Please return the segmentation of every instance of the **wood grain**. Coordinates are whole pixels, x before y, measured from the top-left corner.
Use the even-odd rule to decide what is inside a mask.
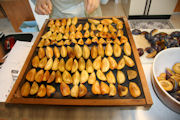
[[[178,1],[175,8],[174,12],[180,12],[180,0],[178,0]]]

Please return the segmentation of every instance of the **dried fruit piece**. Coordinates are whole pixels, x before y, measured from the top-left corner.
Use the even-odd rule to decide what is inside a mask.
[[[137,49],[140,57],[141,56],[144,54],[143,48],[139,48]]]
[[[72,77],[73,81],[73,85],[78,85],[80,81],[80,74],[77,70],[73,75]]]
[[[89,38],[90,34],[88,30],[86,30],[84,34],[84,38]]]
[[[45,55],[45,53],[44,48],[39,48],[38,53],[38,55],[40,59],[44,57]]]
[[[58,69],[59,61],[59,60],[60,59],[56,58],[55,59],[52,66],[52,70],[57,70]]]
[[[123,50],[124,48],[124,53],[128,56],[132,55],[131,54],[131,47],[129,43],[130,42],[126,42],[124,45]]]
[[[64,82],[63,81],[60,85],[60,89],[62,96],[69,96],[70,94],[70,87]]]
[[[110,84],[109,87],[109,96],[115,96],[117,92],[116,88],[114,84]]]
[[[84,42],[88,45],[90,45],[92,42],[93,41],[89,38]]]
[[[104,57],[104,49],[102,45],[103,44],[98,44],[98,52],[99,56]]]
[[[64,72],[65,70],[65,62],[63,58],[59,61],[59,63],[58,68],[60,72]]]
[[[45,40],[44,39],[40,39],[42,40],[38,43],[38,47],[43,47],[45,42]]]
[[[156,56],[157,52],[155,49],[153,52],[149,53],[146,57],[148,58],[152,58]]]
[[[25,82],[22,86],[21,90],[21,94],[23,97],[27,97],[29,95],[30,91],[30,83],[29,82]]]
[[[87,93],[87,88],[82,84],[80,84],[79,88],[79,92],[78,96],[81,97],[85,96]]]
[[[54,86],[50,85],[47,85],[47,96],[49,97],[53,95],[51,94],[54,94],[56,90]]]
[[[65,46],[63,45],[60,50],[60,53],[62,57],[66,57],[67,55],[67,50]]]
[[[105,48],[105,55],[108,56],[112,56],[113,52],[113,49],[111,44],[109,43],[108,43]]]
[[[125,82],[126,78],[123,72],[121,71],[117,71],[117,80],[118,84],[121,84]]]
[[[94,71],[93,73],[91,73],[88,79],[88,83],[90,84],[94,84],[96,80],[96,76]]]
[[[91,24],[91,30],[96,30],[96,26],[93,24]]]
[[[135,82],[130,82],[129,85],[129,90],[132,96],[135,97],[139,97],[141,94],[140,88],[138,86]]]
[[[73,73],[77,71],[78,69],[78,63],[76,59],[75,58],[72,66],[71,73]]]
[[[107,58],[105,57],[104,57],[101,64],[101,71],[103,72],[107,72],[109,70],[110,66],[110,64]]]
[[[104,25],[103,32],[108,32],[109,31],[107,25]]]
[[[100,23],[100,21],[93,19],[88,19],[88,22],[92,23],[90,24],[95,24],[96,25]]]
[[[65,70],[62,75],[63,81],[67,84],[71,84],[72,83],[72,79],[71,74],[67,71]]]
[[[77,24],[78,20],[78,18],[76,16],[72,18],[72,24],[75,25]]]
[[[118,92],[120,97],[126,96],[128,93],[128,88],[126,86],[118,85]]]
[[[32,62],[32,66],[36,68],[38,67],[39,63],[39,58],[40,57],[36,56],[34,58],[33,56]]]
[[[51,47],[47,46],[46,49],[46,54],[47,58],[52,58],[53,56],[53,49]]]
[[[49,39],[45,39],[44,47],[45,46],[49,46],[50,44],[50,43]]]
[[[118,70],[123,69],[125,66],[125,62],[124,58],[121,58],[121,60],[119,60],[117,67]]]
[[[82,29],[82,24],[79,24],[77,28],[76,29],[77,31],[81,31]]]
[[[112,24],[113,21],[110,19],[103,19],[102,21],[101,19],[101,24],[106,25]]]
[[[97,57],[98,51],[95,45],[93,45],[91,49],[91,57],[94,59]]]
[[[83,57],[86,59],[88,59],[90,55],[90,50],[87,45],[84,45],[83,48]]]
[[[34,95],[38,92],[39,86],[37,83],[38,82],[33,82],[33,83],[30,90],[30,95]]]
[[[135,64],[133,60],[129,57],[125,55],[123,57],[125,61],[125,64],[129,67],[133,67]]]
[[[170,81],[166,80],[162,80],[158,82],[160,83],[160,84],[164,89],[164,90],[168,91],[172,91],[173,89],[173,85]]]
[[[97,26],[97,30],[99,31],[103,31],[103,26],[104,25],[100,24]]]
[[[112,17],[113,22],[116,24],[118,24],[118,22],[122,22],[120,20],[114,17]]]
[[[98,40],[98,44],[106,44],[106,42],[103,38],[100,38],[99,42]]]
[[[84,42],[82,38],[78,40],[78,44],[80,45],[84,45]]]
[[[98,79],[103,80],[101,81],[106,81],[107,79],[105,75],[101,70],[97,70],[96,74]]]
[[[65,67],[67,71],[71,71],[72,70],[73,62],[73,58],[69,58],[66,63]]]
[[[74,47],[74,50],[76,58],[80,59],[79,58],[82,56],[82,49],[77,43]]]
[[[53,64],[53,59],[51,57],[47,62],[47,63],[44,68],[46,70],[50,70],[52,68]]]
[[[102,95],[109,94],[110,88],[109,90],[109,86],[104,82],[101,82],[100,86],[101,90],[101,93]]]
[[[180,74],[180,63],[175,63],[177,64],[173,65],[173,71],[176,73]]]
[[[80,56],[79,62],[78,60],[78,65],[79,71],[81,71],[85,69],[85,61],[82,56],[81,58]]]
[[[88,72],[86,70],[82,70],[81,74],[80,83],[84,83],[88,80],[89,76]]]
[[[44,97],[46,94],[46,88],[44,84],[41,84],[38,90],[37,96],[40,97]]]
[[[62,24],[62,26],[66,26],[66,19],[64,17],[61,22]]]
[[[45,73],[44,73],[42,81],[47,81],[48,80],[50,75],[49,71],[45,71]]]
[[[109,29],[111,32],[112,33],[117,31],[111,24],[107,27],[109,27]]]
[[[117,68],[117,64],[116,60],[112,57],[108,57],[108,58],[110,65],[110,69],[113,70]]]
[[[33,69],[29,70],[26,76],[26,79],[31,82],[33,82],[35,78],[36,73],[36,69],[35,68],[31,68]]]
[[[98,81],[96,81],[92,86],[91,90],[93,94],[98,95],[102,94],[101,93],[100,85]]]
[[[38,83],[42,82],[43,78],[44,72],[43,70],[39,70],[36,74],[35,77],[35,81],[39,82]]]
[[[60,72],[61,71],[56,71],[55,78],[55,83],[61,83],[62,81],[62,76]]]
[[[93,66],[95,70],[99,70],[101,67],[101,56],[99,56],[94,60],[93,65]]]
[[[56,75],[55,71],[51,71],[53,72],[50,74],[49,80],[48,78],[47,83],[52,83],[55,79]]]
[[[116,80],[114,75],[112,71],[109,71],[106,75],[107,81],[110,85],[111,83],[114,84],[116,83]]]
[[[90,23],[86,22],[83,28],[84,31],[85,29],[85,31],[89,29],[89,24]]]
[[[116,57],[120,57],[122,52],[121,48],[118,44],[114,44],[113,50],[115,58]]]
[[[78,85],[74,85],[71,89],[71,96],[77,98],[78,96],[79,89]]]
[[[58,48],[59,47],[54,46],[54,53],[56,58],[59,58],[60,56],[60,52]]]
[[[129,80],[135,79],[137,76],[137,72],[134,70],[127,70],[127,75]]]

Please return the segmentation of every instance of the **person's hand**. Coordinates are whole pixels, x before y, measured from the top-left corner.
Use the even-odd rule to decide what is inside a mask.
[[[52,4],[51,0],[36,0],[35,12],[38,14],[43,15],[47,15],[51,13],[52,9]]]
[[[86,13],[90,14],[94,12],[98,7],[100,4],[100,0],[84,0]]]

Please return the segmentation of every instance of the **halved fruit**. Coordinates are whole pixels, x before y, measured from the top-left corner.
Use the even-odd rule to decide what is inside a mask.
[[[53,59],[51,57],[47,62],[47,63],[44,68],[46,70],[50,70],[52,68],[53,64]]]
[[[94,60],[93,65],[93,66],[95,70],[99,70],[101,67],[101,56],[99,56]]]
[[[129,57],[125,55],[123,57],[125,61],[125,64],[129,67],[133,67],[135,64],[133,60]]]
[[[180,74],[180,63],[175,63],[177,64],[173,65],[173,71],[176,73]]]
[[[93,73],[91,73],[88,79],[88,83],[90,84],[94,84],[96,80],[96,76],[94,71]]]
[[[63,58],[67,56],[67,50],[65,46],[63,45],[60,50],[60,53]]]
[[[72,66],[71,73],[73,73],[77,71],[78,69],[78,63],[76,59],[75,58]]]
[[[131,95],[131,96],[135,97],[139,97],[141,94],[141,92],[139,86],[134,82],[130,82],[129,84],[129,88]]]
[[[34,56],[34,58],[32,60],[32,66],[36,68],[38,67],[39,63],[39,57],[38,56]]]
[[[110,88],[109,90],[109,86],[104,82],[101,82],[100,86],[101,90],[101,93],[102,95],[109,94]]]
[[[159,81],[159,82],[163,88],[167,91],[171,91],[173,89],[173,85],[170,81],[166,80],[163,80]]]
[[[62,82],[60,86],[60,89],[62,96],[69,96],[70,94],[70,87],[64,82]]]
[[[56,71],[55,78],[55,83],[61,83],[62,81],[62,76],[60,72],[61,71]]]
[[[59,60],[58,58],[55,58],[52,66],[52,70],[58,70]]]
[[[87,94],[87,90],[86,86],[85,86],[82,84],[80,84],[79,89],[79,95],[77,96],[81,97],[85,96]]]
[[[43,70],[39,70],[36,74],[35,77],[35,81],[37,81],[39,83],[43,80],[44,72]]]
[[[115,84],[116,82],[116,80],[114,75],[112,71],[109,71],[106,75],[107,81],[110,85],[112,83]]]
[[[40,68],[44,68],[47,63],[47,57],[42,58],[39,62],[38,67]]]
[[[124,45],[123,50],[124,48],[124,53],[128,56],[132,55],[131,54],[131,47],[129,43],[130,42],[126,42]]]
[[[109,60],[105,57],[104,57],[101,64],[101,71],[103,72],[107,72],[109,70],[110,66]]]
[[[108,60],[110,64],[110,69],[113,70],[117,68],[117,64],[116,60],[112,57],[108,57]]]
[[[73,85],[78,85],[80,81],[80,74],[77,70],[73,75],[72,77],[73,81]]]
[[[115,58],[116,57],[120,57],[122,52],[122,51],[121,47],[117,44],[114,44],[113,50]]]
[[[99,56],[104,57],[104,49],[102,44],[98,44],[98,54]]]
[[[78,60],[78,65],[79,71],[81,71],[85,69],[85,61],[82,56],[81,58],[80,56],[79,62]]]
[[[26,76],[26,79],[31,82],[33,82],[35,78],[36,73],[36,69],[35,68],[31,68],[33,69],[29,70]]]
[[[46,94],[46,88],[44,84],[41,84],[38,90],[37,96],[40,97],[44,97]]]
[[[100,85],[98,81],[96,81],[92,86],[91,90],[93,94],[98,95],[102,94],[101,93]]]
[[[109,96],[114,96],[118,93],[117,92],[116,88],[114,84],[110,84],[109,87]]]
[[[66,63],[65,67],[67,71],[71,71],[73,64],[73,58],[69,58]]]
[[[94,59],[97,57],[98,51],[95,45],[93,47],[92,45],[91,52],[91,57]]]
[[[37,82],[34,81],[31,87],[30,91],[30,95],[34,95],[38,92],[39,86],[37,83]]]
[[[80,83],[84,83],[88,80],[89,76],[88,72],[85,70],[84,69],[81,73]]]
[[[72,79],[71,74],[67,71],[65,70],[62,75],[63,81],[67,84],[71,84],[72,83]]]
[[[94,71],[93,65],[90,59],[88,59],[86,63],[86,71],[89,73],[95,72]]]
[[[47,83],[50,83],[54,81],[56,76],[55,71],[52,71],[52,72],[48,80],[47,79]]]
[[[117,65],[117,69],[119,70],[124,68],[125,66],[125,62],[124,58],[121,58],[121,61],[120,59]]]
[[[26,82],[22,85],[21,90],[21,94],[23,97],[27,97],[29,95],[30,91],[30,83],[28,82]]]
[[[120,97],[126,96],[128,93],[128,88],[126,86],[118,85],[118,92]]]
[[[71,89],[71,96],[77,98],[78,96],[79,89],[78,85],[74,85]]]
[[[105,52],[106,56],[112,56],[113,52],[113,49],[111,44],[109,43],[108,43],[105,48]]]
[[[58,47],[54,46],[54,53],[56,58],[59,58],[60,56],[60,52]]]
[[[65,62],[63,58],[59,61],[59,63],[58,68],[60,72],[64,72],[65,70]]]
[[[127,70],[127,75],[129,80],[135,79],[137,76],[137,72],[134,70]]]
[[[75,53],[72,47],[68,46],[67,47],[67,54],[69,57],[70,58],[75,58]]]
[[[47,85],[47,96],[49,97],[53,95],[51,94],[54,94],[56,90],[54,86],[50,85]]]
[[[47,58],[52,58],[53,56],[53,49],[51,47],[47,46],[46,49],[46,54]]]
[[[82,56],[82,49],[77,43],[74,47],[74,50],[76,58],[80,59],[79,58]]]
[[[38,53],[38,55],[40,59],[44,57],[45,55],[45,53],[44,48],[39,48]]]
[[[106,81],[107,79],[105,75],[101,70],[97,70],[96,75],[97,73],[97,78],[103,81]]]
[[[121,71],[117,71],[117,80],[118,84],[121,84],[125,82],[126,78],[123,72]]]

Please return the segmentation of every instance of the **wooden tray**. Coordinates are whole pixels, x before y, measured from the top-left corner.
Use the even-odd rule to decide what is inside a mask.
[[[20,87],[25,80],[25,76],[27,72],[31,67],[31,61],[37,48],[37,46],[39,42],[41,37],[47,30],[47,24],[50,20],[46,20],[33,45],[28,56],[20,73],[6,101],[6,103],[31,104],[41,104],[60,105],[69,105],[88,106],[140,106],[150,106],[153,104],[146,80],[141,63],[139,57],[130,29],[127,18],[125,17],[116,17],[124,21],[124,26],[123,30],[125,33],[132,47],[133,59],[135,62],[136,66],[135,68],[138,72],[138,83],[137,83],[140,87],[142,95],[141,96],[137,98],[129,97],[125,98],[117,97],[104,97],[106,96],[100,97],[84,98],[76,99],[69,97],[63,97],[56,98],[58,97],[46,98],[24,98],[19,94],[20,92]],[[79,18],[80,22],[84,21],[84,24],[87,20],[87,18]],[[93,19],[99,19],[110,18],[112,17],[97,17]]]

